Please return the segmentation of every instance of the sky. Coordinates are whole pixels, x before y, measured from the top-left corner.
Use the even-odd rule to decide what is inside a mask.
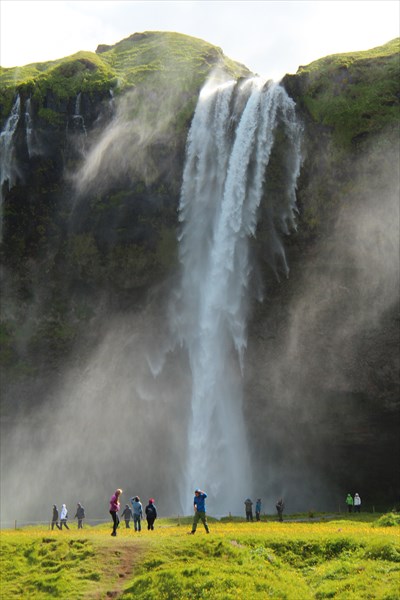
[[[266,77],[278,80],[286,73],[295,73],[300,66],[331,54],[369,49],[383,44],[400,35],[400,4],[398,0],[313,1],[291,0],[244,0],[157,1],[103,0],[81,1],[45,0],[0,0],[1,39],[0,52],[0,66],[5,67],[21,66],[34,62],[53,60],[73,54],[81,50],[95,51],[99,44],[113,44],[136,32],[151,31],[173,31],[200,38],[221,48],[228,57],[244,64],[252,71]]]

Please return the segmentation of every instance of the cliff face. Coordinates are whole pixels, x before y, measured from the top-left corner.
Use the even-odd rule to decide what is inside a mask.
[[[135,34],[112,47],[99,46],[96,54],[83,53],[52,63],[1,70],[0,118],[3,133],[18,96],[20,104],[19,116],[8,145],[2,133],[3,168],[2,207],[2,420],[7,424],[48,397],[57,386],[66,361],[77,368],[100,338],[103,315],[133,313],[150,303],[154,311],[163,305],[165,285],[177,274],[177,210],[187,134],[201,85],[217,66],[237,78],[250,75],[248,69],[227,59],[219,49],[184,35],[151,33]],[[399,451],[397,436],[399,412],[398,315],[398,161],[399,81],[398,40],[374,51],[323,58],[281,82],[296,102],[304,128],[304,160],[298,187],[298,229],[283,238],[291,271],[288,280],[278,279],[269,261],[267,219],[261,207],[254,252],[264,290],[264,302],[253,305],[245,374],[245,410],[256,471],[263,474],[256,483],[261,490],[267,474],[274,493],[280,493],[280,473],[285,473],[288,495],[295,495],[298,482],[316,476],[329,487],[347,492],[359,486],[379,502],[397,502],[399,491],[395,466]],[[268,193],[279,199],[280,145],[271,160]]]

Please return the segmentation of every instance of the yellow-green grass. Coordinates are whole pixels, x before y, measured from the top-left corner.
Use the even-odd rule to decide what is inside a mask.
[[[190,530],[190,519],[156,521],[155,531],[148,532],[145,527],[140,534],[121,526],[116,538],[110,537],[110,524],[85,528],[79,532],[73,523],[70,531],[49,531],[47,526],[1,531],[1,598],[64,598],[70,600],[81,598],[167,599],[180,598],[256,599],[271,598],[300,600],[330,598],[346,600],[375,599],[395,600],[400,597],[400,531],[393,518],[381,521],[394,526],[382,527],[376,516],[355,516],[345,518],[322,522],[285,522],[267,521],[249,523],[236,521],[210,522],[211,534],[207,535],[201,525],[195,535],[187,535]]]

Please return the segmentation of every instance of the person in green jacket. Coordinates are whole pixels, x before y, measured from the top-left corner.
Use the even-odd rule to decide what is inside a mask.
[[[353,499],[350,493],[348,493],[347,497],[345,502],[348,507],[348,512],[350,513],[352,512],[353,504]]]

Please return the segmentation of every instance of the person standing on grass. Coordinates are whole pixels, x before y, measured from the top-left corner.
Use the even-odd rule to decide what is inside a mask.
[[[52,516],[51,529],[54,530],[54,526],[56,526],[59,530],[60,528],[60,526],[58,522],[59,517],[59,513],[56,505],[53,505],[53,512]]]
[[[145,509],[145,512],[148,526],[148,530],[154,530],[154,522],[157,517],[157,512],[156,507],[154,503],[154,498],[150,498],[148,504]]]
[[[194,499],[194,517],[192,527],[190,534],[194,534],[196,532],[198,521],[201,520],[203,524],[207,534],[210,534],[207,522],[206,514],[205,499],[207,498],[207,494],[203,491],[199,489],[196,489]]]
[[[261,498],[258,498],[256,502],[255,509],[256,521],[260,521],[261,507]]]
[[[246,520],[249,521],[253,521],[253,514],[252,509],[253,503],[251,499],[249,498],[247,498],[244,503],[245,504],[245,508]]]
[[[349,492],[346,498],[346,501],[345,501],[348,508],[348,512],[351,513],[352,513],[353,503],[353,499],[350,493]]]
[[[77,518],[78,520],[78,529],[84,528],[83,527],[83,520],[85,517],[85,512],[84,508],[81,503],[78,503],[76,513],[74,518]]]
[[[111,515],[113,522],[113,530],[111,536],[117,536],[117,529],[119,525],[120,520],[119,519],[118,512],[120,508],[120,504],[119,499],[122,493],[122,489],[117,489],[110,499],[110,506],[109,511]]]
[[[276,507],[278,515],[279,521],[281,522],[283,521],[283,517],[284,503],[282,498],[280,498],[276,504]]]
[[[134,496],[136,497],[131,498],[133,517],[135,531],[140,532],[141,530],[141,521],[143,514],[143,509],[142,505],[138,496]]]
[[[62,506],[60,514],[60,529],[62,529],[63,525],[66,529],[70,529],[69,528],[67,524],[68,512],[66,505],[67,504],[62,504]]]
[[[356,493],[354,497],[354,502],[353,500],[354,507],[354,511],[358,513],[360,513],[361,505],[361,499],[358,493]]]
[[[126,504],[124,510],[121,515],[124,519],[125,521],[126,528],[130,528],[130,519],[133,517],[132,512],[128,504]]]

